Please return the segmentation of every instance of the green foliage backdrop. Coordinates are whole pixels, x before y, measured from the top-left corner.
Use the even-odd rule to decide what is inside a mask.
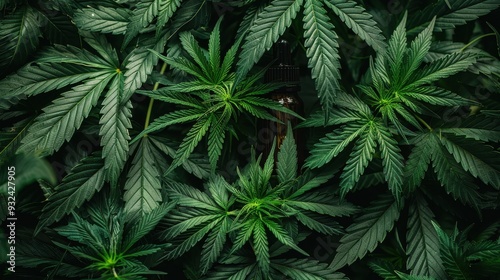
[[[270,1],[144,0],[0,0],[0,179],[0,256],[3,279],[236,279],[496,279],[500,271],[500,51],[499,0],[274,0]],[[305,113],[294,112],[269,98],[269,93],[282,87],[281,83],[263,83],[263,75],[272,62],[272,45],[285,38],[291,46],[293,63],[300,67],[300,96],[304,101]],[[289,130],[280,148],[259,124],[276,121],[273,111],[294,115],[302,123]],[[7,260],[10,251],[8,217],[16,216],[15,273]],[[301,129],[306,145],[293,138],[293,129]],[[261,154],[272,143],[277,157]],[[6,172],[14,165],[15,179]],[[15,191],[7,184],[15,181]],[[306,154],[304,163],[298,154]]]

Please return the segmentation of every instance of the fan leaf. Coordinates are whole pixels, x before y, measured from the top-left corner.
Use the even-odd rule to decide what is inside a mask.
[[[352,264],[355,260],[363,258],[367,252],[371,252],[376,248],[378,243],[383,241],[387,233],[393,228],[395,222],[399,217],[401,206],[394,200],[392,196],[385,195],[377,197],[370,206],[365,208],[363,214],[355,219],[355,222],[346,229],[347,234],[342,237],[340,241],[340,245],[337,249],[337,253],[329,267],[336,271],[344,266]]]

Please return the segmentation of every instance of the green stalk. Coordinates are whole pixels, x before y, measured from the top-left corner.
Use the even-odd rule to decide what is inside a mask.
[[[464,51],[467,48],[479,40],[485,37],[492,36],[496,34],[494,33],[487,33],[489,34],[484,34],[480,36],[479,36],[471,41],[471,42],[468,43],[460,49],[460,52]]]
[[[149,125],[151,114],[154,102],[154,98],[150,98],[150,100],[147,113],[146,116],[145,122],[144,129],[147,129]],[[166,70],[167,64],[168,63],[164,62],[160,71],[160,74],[164,74],[165,70]],[[153,91],[157,90],[159,86],[159,82],[157,82],[154,84]],[[143,135],[146,136],[147,134]]]
[[[426,122],[421,118],[417,115],[414,116],[430,131],[433,131],[432,127],[428,126],[430,125],[426,123],[428,122]]]

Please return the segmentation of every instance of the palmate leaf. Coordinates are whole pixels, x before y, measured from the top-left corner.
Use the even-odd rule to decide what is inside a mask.
[[[197,189],[191,187],[185,184],[178,183],[172,182],[168,182],[168,185],[170,193],[170,197],[178,201],[178,204],[184,206],[188,207],[204,209],[215,213],[222,209],[210,196],[203,192]]]
[[[475,20],[479,17],[489,13],[499,7],[500,3],[495,0],[459,0],[455,1],[450,1],[451,7],[448,7],[446,1],[438,1],[433,5],[429,5],[424,9],[415,13],[409,20],[409,26],[412,27],[408,30],[409,36],[423,29],[428,24],[436,14],[437,17],[434,29],[436,31],[440,31],[448,29],[452,29],[457,26],[462,25],[470,21]]]
[[[76,65],[41,64],[30,63],[21,68],[14,74],[8,76],[0,81],[0,90],[2,94],[0,97],[0,109],[8,109],[13,103],[17,103],[19,99],[62,88],[68,85],[96,77],[102,76],[105,72]]]
[[[64,226],[56,228],[57,233],[67,238],[72,241],[75,241],[81,244],[86,245],[93,250],[97,254],[93,254],[90,256],[106,252],[110,244],[109,241],[112,233],[106,229],[92,223],[88,220],[84,219],[77,214],[73,212],[73,221]]]
[[[110,33],[115,35],[120,34],[124,34],[127,29],[127,25],[129,24],[132,13],[129,9],[123,8],[115,8],[100,6],[93,8],[92,7],[80,9],[75,12],[72,19],[79,29],[88,31],[106,33]]]
[[[126,213],[134,214],[139,213],[141,214],[150,212],[157,207],[162,200],[161,193],[161,173],[155,163],[153,154],[158,152],[153,145],[148,137],[143,137],[139,143],[132,161],[132,165],[128,173],[127,180],[124,186],[125,193],[123,198],[125,202],[124,208]]]
[[[363,258],[367,252],[371,252],[376,248],[378,243],[383,241],[386,235],[393,227],[395,222],[399,217],[400,211],[402,207],[402,203],[398,203],[389,195],[382,195],[372,202],[369,207],[365,208],[364,214],[356,218],[353,224],[347,228],[347,234],[342,237],[340,241],[340,245],[337,249],[337,253],[329,267],[336,271],[345,265],[349,265],[359,258]]]
[[[61,97],[53,101],[53,103],[45,108],[43,113],[36,118],[34,124],[29,128],[27,136],[22,141],[22,145],[17,152],[34,153],[39,153],[44,155],[51,154],[62,146],[65,140],[69,141],[76,129],[78,129],[83,121],[88,115],[93,106],[95,106],[100,95],[113,76],[109,71],[102,71],[100,77],[89,80],[83,84],[76,86],[70,91],[63,93]]]
[[[274,42],[276,42],[279,38],[291,24],[293,19],[295,18],[304,0],[274,0],[260,13],[257,20],[255,20],[246,37],[239,60],[237,74],[241,79],[246,75],[255,63],[259,60],[266,50],[270,49]]]
[[[185,253],[203,239],[203,237],[219,224],[224,218],[220,217],[217,217],[209,223],[198,227],[194,228],[193,232],[190,232],[188,238],[182,240],[182,242],[176,246],[174,246],[172,250],[165,255],[165,258],[172,259],[177,258]]]
[[[334,12],[349,28],[369,45],[373,47],[376,52],[385,52],[387,46],[383,35],[375,20],[373,20],[371,15],[361,6],[354,1],[350,0],[328,0],[324,3],[334,11]]]
[[[343,274],[327,267],[327,265],[319,262],[315,260],[301,259],[296,259],[292,258],[290,259],[283,259],[273,260],[271,263],[271,268],[283,274],[292,279],[299,280],[339,280],[346,279]]]
[[[432,221],[433,226],[437,233],[441,245],[440,249],[441,255],[445,268],[449,275],[455,279],[460,280],[464,280],[473,279],[471,272],[470,267],[462,248],[458,245],[453,237],[451,237],[442,230],[439,225]]]
[[[0,20],[0,67],[2,72],[10,66],[23,63],[36,49],[39,43],[39,38],[41,35],[41,22],[39,12],[29,5],[22,5],[11,14],[7,15]]]
[[[68,214],[76,208],[81,206],[85,201],[90,199],[93,195],[101,189],[104,183],[104,164],[99,151],[81,160],[70,172],[55,189],[54,193],[48,197],[47,201],[42,210],[39,223],[35,231],[35,234],[40,232],[43,228],[59,220],[63,217]]]
[[[306,52],[308,59],[308,66],[311,70],[312,78],[315,79],[315,83],[323,108],[328,111],[334,103],[334,99],[340,88],[339,82],[340,78],[340,64],[339,60],[337,36],[334,30],[334,26],[329,20],[326,10],[323,7],[321,1],[306,0],[303,20],[304,24],[304,33]]]
[[[121,98],[123,95],[123,75],[119,72],[114,78],[102,104],[100,122],[101,126],[99,134],[101,137],[101,144],[103,147],[103,151],[102,155],[105,161],[106,176],[112,185],[116,185],[123,167],[128,156],[130,136],[128,130],[132,127],[130,118],[132,105],[130,101],[123,104]]]
[[[440,251],[440,245],[438,236],[432,225],[432,220],[434,216],[425,199],[421,196],[417,196],[410,205],[409,210],[409,215],[407,237],[408,243],[406,253],[408,255],[407,264],[407,268],[411,269],[412,275],[424,275],[433,277],[437,279],[445,279],[446,275],[440,255],[440,254],[435,253]]]

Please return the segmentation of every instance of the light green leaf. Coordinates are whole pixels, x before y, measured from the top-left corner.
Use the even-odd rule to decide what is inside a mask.
[[[427,103],[435,105],[448,106],[468,106],[478,104],[472,100],[464,98],[459,95],[444,89],[439,88],[430,86],[419,86],[421,87],[411,89],[400,93],[402,95],[426,102]]]
[[[429,51],[431,44],[432,35],[432,31],[434,27],[435,22],[435,18],[433,18],[428,27],[421,32],[412,42],[410,48],[408,49],[408,53],[406,62],[403,66],[404,76],[402,77],[401,84],[404,84],[406,81],[420,65]]]

